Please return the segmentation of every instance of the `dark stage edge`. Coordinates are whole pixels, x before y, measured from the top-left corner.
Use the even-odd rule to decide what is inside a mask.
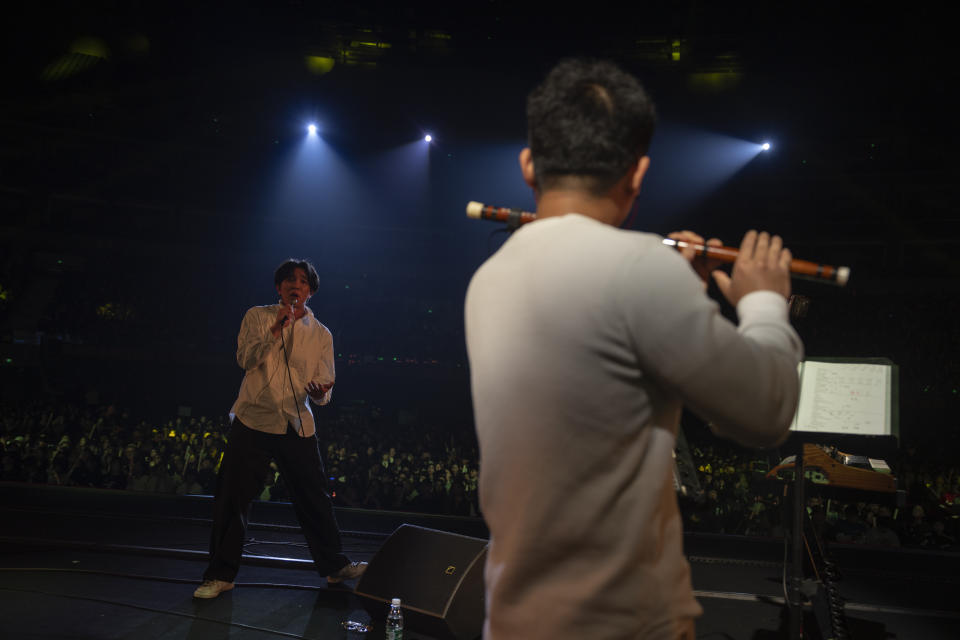
[[[382,619],[371,620],[362,600],[349,589],[327,588],[325,580],[315,574],[290,504],[258,503],[254,506],[245,557],[236,588],[211,601],[196,601],[191,595],[204,568],[211,506],[209,497],[176,496],[0,483],[0,639],[121,639],[186,638],[192,640],[304,638],[383,638]],[[839,585],[855,640],[957,638],[960,559],[954,554],[874,550],[848,546],[830,548],[844,578]],[[692,565],[694,589],[705,613],[697,622],[697,638],[708,640],[769,638],[781,626],[783,542],[730,536],[687,535],[684,544]],[[344,535],[345,552],[353,559],[369,560],[389,534],[404,522],[475,537],[487,537],[482,520],[343,509],[336,512]],[[342,626],[350,619],[375,625],[369,633],[350,632]],[[404,637],[416,640],[435,640],[408,627]],[[886,636],[873,633],[881,624]]]

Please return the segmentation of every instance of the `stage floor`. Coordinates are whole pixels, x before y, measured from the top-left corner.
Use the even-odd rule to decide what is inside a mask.
[[[328,588],[325,580],[315,574],[289,504],[255,504],[237,588],[210,601],[191,598],[205,565],[210,506],[208,498],[171,496],[0,484],[0,639],[159,639],[163,638],[263,640],[281,638],[383,638],[382,620],[368,614],[369,602],[346,588]],[[840,547],[831,551],[844,577],[839,584],[853,638],[944,639],[958,637],[958,557],[909,551],[885,551]],[[782,543],[725,536],[687,536],[684,544],[691,561],[694,588],[705,612],[697,624],[697,638],[747,640],[771,637],[780,626],[783,597]],[[404,522],[476,537],[486,537],[482,520],[345,510],[338,512],[347,555],[356,560],[370,560],[391,531]],[[374,625],[369,633],[348,630],[343,624],[351,621]],[[428,640],[434,637],[407,627],[405,638]]]

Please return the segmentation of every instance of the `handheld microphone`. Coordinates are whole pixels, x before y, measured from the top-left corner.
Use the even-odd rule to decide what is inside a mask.
[[[281,330],[286,325],[289,320],[289,316],[285,316],[282,321],[280,327],[281,325]],[[296,307],[299,303],[299,299],[297,298],[293,298],[291,304],[292,307]]]

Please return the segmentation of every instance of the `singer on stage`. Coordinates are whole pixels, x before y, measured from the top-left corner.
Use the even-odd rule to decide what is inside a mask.
[[[537,220],[521,227],[474,275],[466,296],[465,319],[476,427],[480,446],[480,504],[491,534],[486,568],[486,640],[568,638],[672,640],[694,638],[694,619],[702,612],[692,593],[690,569],[682,550],[682,523],[672,482],[672,454],[683,404],[707,420],[719,434],[753,446],[771,446],[786,436],[798,400],[797,366],[803,347],[787,318],[790,253],[776,236],[747,232],[731,274],[713,273],[720,291],[737,309],[739,324],[724,320],[686,256],[663,245],[658,235],[618,229],[631,210],[651,161],[647,154],[655,119],[653,105],[637,80],[610,63],[573,60],[560,63],[527,98],[528,147],[519,154],[521,172],[537,200]],[[680,231],[676,237],[702,242],[696,234]]]
[[[227,448],[220,467],[215,498],[209,564],[195,598],[213,598],[233,587],[241,557],[250,502],[261,492],[271,458],[275,460],[286,484],[318,572],[332,584],[361,576],[367,563],[351,562],[341,551],[340,533],[326,488],[326,477],[318,448],[314,417],[308,398],[318,405],[329,403],[335,378],[333,345],[330,331],[320,323],[306,303],[319,287],[318,273],[309,261],[289,259],[276,268],[274,281],[280,301],[274,305],[253,307],[244,315],[238,339],[237,362],[246,371],[237,399],[230,412],[232,423]]]

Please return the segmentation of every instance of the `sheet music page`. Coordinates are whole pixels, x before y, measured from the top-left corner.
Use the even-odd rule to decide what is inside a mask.
[[[859,435],[891,435],[890,417],[891,367],[887,365],[807,361],[800,364],[801,386],[799,406],[791,429],[797,431],[839,433]]]

